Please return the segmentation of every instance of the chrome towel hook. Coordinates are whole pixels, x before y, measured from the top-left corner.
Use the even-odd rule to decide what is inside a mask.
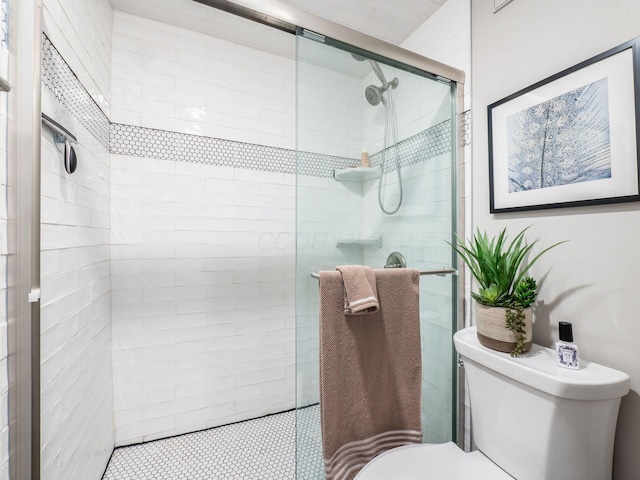
[[[75,150],[68,140],[65,140],[65,153],[64,151],[65,161],[64,165],[67,173],[70,174],[74,173],[77,167],[77,158]]]
[[[70,174],[74,173],[77,167],[77,157],[73,145],[78,143],[76,138],[72,133],[59,123],[54,120],[44,113],[42,113],[42,123],[53,131],[53,137],[56,144],[64,144],[64,166],[67,173]]]

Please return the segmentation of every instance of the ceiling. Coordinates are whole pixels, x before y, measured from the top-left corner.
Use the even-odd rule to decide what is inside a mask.
[[[198,3],[192,0],[110,0],[114,9],[214,36],[281,55],[294,56],[294,46],[287,34],[277,30]],[[394,44],[399,45],[405,39],[447,0],[279,0],[285,3]]]
[[[284,3],[295,6],[314,14],[396,45],[400,44],[447,0],[278,0]]]

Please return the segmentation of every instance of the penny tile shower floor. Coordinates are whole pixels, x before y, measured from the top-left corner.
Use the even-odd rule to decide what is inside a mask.
[[[296,412],[291,411],[161,440],[115,449],[102,480],[294,480],[296,469],[295,437],[296,433]],[[298,426],[297,430],[299,449],[297,475],[298,480],[315,480],[324,479],[320,437],[319,407],[315,405],[298,411]]]

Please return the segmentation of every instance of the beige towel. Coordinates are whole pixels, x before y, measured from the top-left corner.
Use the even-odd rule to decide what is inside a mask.
[[[365,317],[345,315],[343,305],[343,285],[341,275],[338,271],[320,271],[320,396],[323,451],[327,480],[351,480],[365,464],[379,454],[393,447],[422,442],[421,421],[421,359],[419,317],[419,271],[406,269],[375,270],[380,310]]]
[[[344,315],[357,315],[377,312],[379,308],[376,285],[375,274],[371,267],[356,265],[345,265],[335,267],[342,275],[342,279],[344,286]]]

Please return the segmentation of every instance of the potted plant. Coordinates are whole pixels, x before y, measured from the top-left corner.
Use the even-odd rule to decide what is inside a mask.
[[[478,293],[472,293],[472,297],[476,300],[476,320],[479,342],[489,348],[505,352],[510,352],[512,356],[517,356],[531,348],[532,340],[532,305],[537,295],[537,285],[535,280],[527,274],[532,265],[547,251],[563,242],[557,243],[545,249],[527,263],[525,259],[539,239],[528,244],[524,236],[529,227],[522,230],[509,244],[505,227],[496,237],[489,238],[487,234],[478,230],[472,241],[467,244],[456,235],[457,243],[454,247],[468,267],[479,285]]]

